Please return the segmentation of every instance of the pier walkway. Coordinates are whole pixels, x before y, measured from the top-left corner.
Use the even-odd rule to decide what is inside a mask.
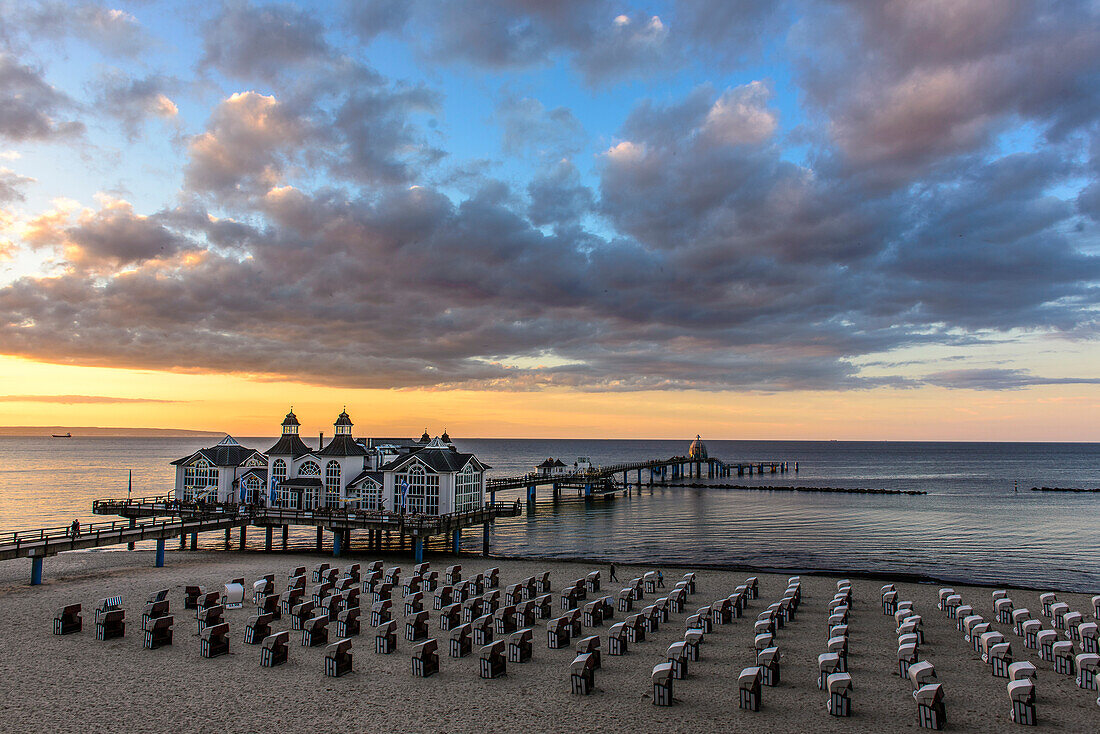
[[[704,467],[708,478],[736,476],[770,473],[785,473],[791,469],[788,461],[727,462],[716,458],[699,459],[678,456],[665,459],[657,459],[596,467],[574,474],[546,474],[532,473],[521,476],[486,478],[486,489],[495,500],[495,492],[527,488],[527,510],[532,510],[537,498],[537,488],[550,486],[553,498],[558,499],[565,490],[575,490],[580,497],[591,498],[615,495],[619,491],[628,492],[631,486],[630,473],[636,473],[635,487],[642,487],[644,477],[646,486],[703,475]],[[794,471],[799,471],[796,461]]]

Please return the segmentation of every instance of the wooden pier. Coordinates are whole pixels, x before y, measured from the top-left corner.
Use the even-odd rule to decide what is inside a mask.
[[[729,462],[714,458],[700,459],[678,456],[669,458],[617,464],[590,469],[581,473],[552,475],[533,473],[520,476],[490,478],[486,479],[486,489],[495,500],[495,492],[516,489],[527,489],[527,511],[532,511],[537,500],[539,487],[551,487],[551,497],[558,499],[568,494],[587,499],[613,496],[619,492],[630,491],[630,473],[636,473],[635,487],[651,486],[692,477],[702,478],[705,469],[707,478],[784,473],[790,471],[790,463],[783,461]],[[798,472],[798,464],[794,463],[794,471]]]

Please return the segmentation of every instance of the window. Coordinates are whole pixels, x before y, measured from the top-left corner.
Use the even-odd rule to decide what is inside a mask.
[[[483,503],[482,476],[480,472],[475,471],[472,464],[467,464],[463,471],[457,474],[455,480],[456,484],[455,507],[455,512],[464,512],[479,509]]]
[[[311,461],[305,461],[298,469],[298,477],[305,477],[320,476],[320,469],[318,463]]]
[[[340,505],[339,498],[340,491],[341,469],[340,465],[337,461],[333,460],[326,465],[325,472],[325,504],[329,507],[336,507]]]
[[[396,505],[401,508],[405,482],[408,486],[408,490],[404,500],[405,513],[439,515],[439,476],[433,473],[427,473],[424,467],[418,464],[412,467],[405,473],[395,474],[395,492],[397,496]]]
[[[359,508],[366,510],[379,510],[381,501],[381,487],[369,480],[365,480],[360,486],[359,498]]]
[[[242,485],[244,490],[243,495],[243,502],[251,504],[257,504],[262,502],[261,485],[260,479],[255,475],[250,475],[243,480]]]
[[[204,458],[200,458],[184,468],[184,474],[183,501],[190,502],[201,499],[212,500],[217,500],[216,489],[218,482],[218,469],[214,467]]]
[[[282,486],[287,476],[287,466],[285,461],[281,459],[277,459],[272,463],[270,475],[271,484],[275,489],[275,493],[274,504],[279,507],[286,508],[290,508],[294,506],[294,500],[293,493]]]

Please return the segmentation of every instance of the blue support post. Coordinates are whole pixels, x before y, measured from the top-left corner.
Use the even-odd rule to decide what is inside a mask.
[[[585,498],[591,498],[592,494],[592,487],[591,483],[585,483]]]
[[[419,564],[423,562],[424,554],[424,540],[419,536],[414,536],[414,552],[415,562]]]
[[[136,524],[136,518],[131,517],[129,520],[129,525],[132,529]],[[135,543],[131,542],[127,544],[127,549],[131,551],[135,549]]]
[[[40,585],[42,582],[43,556],[35,556],[31,558],[32,562],[31,585]]]
[[[452,549],[453,553],[457,554],[460,552],[461,534],[461,530],[457,529],[453,531],[452,540]]]
[[[161,538],[156,541],[156,548],[155,567],[162,568],[165,564],[165,538]]]
[[[527,501],[529,505],[533,505],[535,502],[537,489],[535,484],[528,487],[527,497]]]
[[[343,531],[335,529],[333,531],[333,556],[338,557],[342,554],[343,546]]]

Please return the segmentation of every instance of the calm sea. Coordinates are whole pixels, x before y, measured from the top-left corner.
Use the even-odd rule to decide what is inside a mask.
[[[574,501],[538,505],[535,513],[496,524],[491,549],[497,554],[614,559],[619,561],[735,565],[797,570],[826,569],[923,574],[947,580],[1048,586],[1095,593],[1100,590],[1100,494],[1031,493],[1030,486],[1100,487],[1100,444],[710,441],[710,454],[726,460],[799,461],[799,473],[699,481],[757,486],[792,485],[924,490],[928,495],[812,494],[706,488],[654,487],[628,497],[592,502]],[[93,498],[125,496],[128,470],[133,470],[134,496],[164,494],[170,489],[173,476],[169,462],[216,441],[172,438],[0,438],[0,531],[108,519],[90,514]],[[688,441],[510,440],[457,440],[460,449],[474,452],[499,475],[523,473],[550,455],[571,464],[580,455],[601,464],[685,454]],[[313,529],[302,529],[292,535],[298,548],[310,547]],[[238,439],[262,451],[272,438]],[[466,543],[470,550],[480,547],[480,532],[470,531]],[[222,546],[217,533],[199,541],[211,549]],[[498,494],[498,500],[521,496],[515,492]],[[249,539],[258,545],[263,536],[256,532]]]

